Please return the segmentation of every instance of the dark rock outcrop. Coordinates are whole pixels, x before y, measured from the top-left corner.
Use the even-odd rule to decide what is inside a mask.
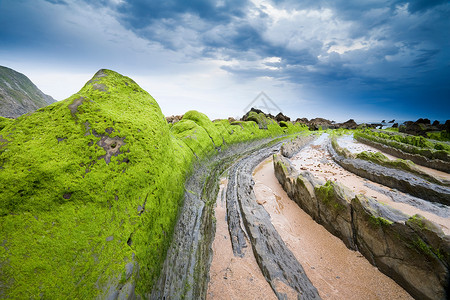
[[[290,118],[286,116],[282,113],[281,112],[279,113],[275,116],[275,120],[278,122],[284,121],[285,122],[291,121],[290,120]]]
[[[267,118],[274,119],[275,121],[275,117],[269,113],[269,114],[264,113],[262,110],[255,108],[252,107],[241,119],[241,121],[248,121],[250,116],[252,115],[252,112],[258,114],[262,114]]]
[[[395,121],[395,119],[392,120],[387,123],[394,123]]]
[[[306,124],[309,122],[307,118],[297,118],[295,121],[295,123],[299,123]]]
[[[418,135],[426,137],[428,132],[439,131],[444,131],[450,132],[450,122],[448,119],[445,124],[441,124],[436,119],[431,125],[431,121],[428,119],[424,119],[420,118],[414,122],[412,121],[407,121],[402,124],[399,128],[399,132],[401,132],[413,135]]]
[[[331,129],[335,129],[336,127],[331,121],[323,118],[314,118],[309,121],[308,124],[309,129],[313,131],[315,130],[324,129],[322,130]]]
[[[166,119],[167,123],[171,123],[173,124],[179,122],[183,117],[183,115],[174,115],[166,117]]]
[[[420,124],[430,125],[431,123],[431,121],[429,119],[425,118],[426,119],[420,118],[418,120],[413,123]]]
[[[356,129],[358,126],[358,124],[352,119],[349,120],[341,124],[338,124],[339,128],[350,129]]]
[[[55,100],[50,96],[45,94],[36,87],[31,81],[31,80],[24,75],[9,68],[0,66],[0,116],[11,118],[16,118],[26,113],[32,112],[40,108],[55,102]]]

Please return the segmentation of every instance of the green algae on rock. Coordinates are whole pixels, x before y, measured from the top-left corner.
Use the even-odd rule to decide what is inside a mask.
[[[193,111],[188,112],[183,119],[170,128],[156,101],[129,78],[109,70],[100,70],[80,91],[69,98],[12,121],[0,120],[0,178],[0,233],[2,237],[0,251],[0,296],[7,298],[46,298],[53,297],[70,298],[127,297],[135,293],[142,296],[149,295],[158,276],[172,238],[175,223],[185,189],[184,184],[195,162],[211,156],[227,145],[305,130],[302,126],[282,128],[275,122],[270,123],[267,130],[260,130],[254,122],[241,122],[232,126],[227,120],[212,122],[203,114]]]
[[[182,193],[185,176],[184,172],[174,172],[181,163],[175,159],[173,142],[166,122],[155,100],[130,79],[108,70],[101,70],[78,93],[65,100],[41,109],[32,115],[21,117],[0,132],[9,142],[2,147],[0,177],[0,215],[2,243],[0,254],[2,268],[3,296],[15,298],[43,298],[54,296],[83,298],[108,293],[105,289],[134,281],[139,274],[137,289],[143,293],[157,276],[168,246]],[[127,267],[133,270],[124,280],[121,275]]]

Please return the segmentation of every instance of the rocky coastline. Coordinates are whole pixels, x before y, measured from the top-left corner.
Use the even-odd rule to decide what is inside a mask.
[[[449,236],[444,234],[439,226],[419,215],[409,216],[386,205],[381,205],[373,199],[360,195],[356,195],[347,188],[338,183],[329,181],[325,183],[314,177],[311,173],[306,172],[298,173],[288,159],[279,155],[274,155],[275,175],[288,194],[297,204],[315,220],[324,226],[328,231],[341,239],[351,249],[359,250],[369,261],[383,272],[394,279],[407,290],[410,294],[419,299],[445,299],[449,289],[448,283],[449,273],[450,241]]]
[[[444,299],[448,294],[449,238],[438,225],[418,214],[409,215],[350,190],[338,182],[318,178],[310,172],[299,172],[288,160],[317,140],[322,133],[369,132],[379,134],[374,128],[380,124],[357,124],[353,119],[339,123],[320,118],[292,120],[281,113],[274,116],[253,108],[240,119],[211,120],[195,109],[178,116],[164,117],[156,101],[131,79],[109,70],[99,70],[78,93],[67,99],[42,108],[36,113],[13,119],[0,118],[0,210],[2,242],[0,249],[0,298],[94,297],[112,299],[206,299],[216,222],[214,211],[221,176],[227,178],[228,184],[223,195],[227,210],[227,223],[234,257],[243,257],[250,247],[263,276],[277,298],[321,299],[320,292],[312,283],[301,264],[277,231],[263,205],[256,200],[252,173],[256,166],[268,157],[273,156],[276,177],[291,198],[318,223],[343,241],[348,248],[358,250],[374,265],[397,282],[417,299]],[[362,160],[344,157],[329,145],[330,157],[352,172],[414,195],[446,205],[450,203],[449,188],[397,170],[393,170]],[[406,137],[417,145],[404,145],[418,153],[404,154],[408,159],[425,160],[428,166],[448,172],[447,122],[443,125],[422,120],[421,131],[401,127],[389,133],[397,139]],[[430,134],[445,141],[428,139]],[[407,131],[419,135],[411,138]]]

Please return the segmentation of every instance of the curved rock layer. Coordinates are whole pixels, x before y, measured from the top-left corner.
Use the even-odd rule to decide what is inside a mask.
[[[275,153],[279,150],[279,146],[273,147],[259,151],[239,161],[231,170],[229,176],[229,182],[228,186],[232,188],[234,192],[227,191],[227,200],[238,204],[240,212],[228,212],[228,215],[241,216],[242,220],[233,220],[229,221],[230,233],[233,249],[239,249],[243,246],[240,242],[240,235],[244,235],[244,228],[234,229],[235,225],[243,223],[247,234],[251,242],[254,254],[260,268],[263,274],[279,299],[285,299],[295,297],[302,299],[320,299],[317,289],[312,284],[306,275],[303,268],[292,253],[287,247],[271,222],[269,215],[262,206],[257,203],[253,188],[254,183],[252,177],[252,171],[257,165],[271,154]],[[237,206],[229,206],[234,210]],[[239,255],[240,250],[234,252]]]
[[[309,135],[307,136],[298,136],[294,139],[288,143],[286,143],[282,145],[280,150],[282,155],[288,158],[291,158],[298,152],[307,144],[316,138],[317,137],[313,135]]]
[[[275,175],[289,196],[306,212],[331,233],[343,240],[347,247],[360,251],[372,264],[376,266],[384,273],[392,278],[417,299],[446,299],[449,287],[450,237],[444,234],[438,226],[420,215],[408,216],[397,210],[362,195],[355,195],[345,187],[337,183],[329,181],[324,184],[318,180],[309,172],[298,173],[291,164],[289,160],[279,155],[274,155],[274,161]]]
[[[355,136],[355,139],[362,143],[366,144],[386,153],[406,160],[409,160],[417,164],[445,172],[450,173],[450,162],[439,159],[430,159],[424,156],[417,154],[408,153],[396,148],[383,144],[360,137]]]
[[[208,235],[203,236],[197,232],[212,232],[212,220],[211,196],[217,186],[214,179],[222,166],[231,164],[220,157],[232,145],[242,144],[237,153],[243,153],[248,149],[245,143],[252,143],[257,140],[274,138],[308,130],[299,124],[283,127],[272,120],[266,120],[266,129],[260,129],[255,122],[239,122],[232,124],[227,120],[212,121],[205,115],[196,111],[186,112],[180,121],[169,125],[155,100],[131,79],[110,70],[100,70],[80,91],[69,98],[40,109],[34,113],[11,121],[0,117],[0,298],[105,298],[150,297],[156,282],[170,282],[171,287],[163,283],[159,290],[164,294],[167,289],[174,295],[184,295],[180,290],[190,290],[186,295],[196,298],[206,287],[206,273],[210,243]],[[179,242],[186,245],[188,253],[193,239],[200,239],[193,258],[182,259],[183,251],[174,256],[180,261],[180,271],[160,276],[167,252],[172,243],[172,237],[184,194],[187,216],[176,230],[187,238]],[[195,186],[186,181],[195,168],[202,180],[192,178]],[[198,282],[199,287],[192,290],[190,282]]]
[[[207,160],[197,164],[194,168],[193,173],[187,181],[183,208],[180,213],[174,232],[173,240],[169,249],[161,274],[151,294],[150,299],[204,299],[206,295],[209,267],[212,258],[211,247],[215,232],[213,204],[217,195],[218,189],[217,181],[219,177],[235,160],[244,155],[248,155],[257,149],[262,147],[271,140],[266,139],[249,143],[237,144],[223,151],[213,159]]]
[[[334,160],[345,169],[360,176],[389,187],[394,188],[412,195],[429,201],[441,203],[446,205],[450,205],[450,188],[433,183],[411,173],[396,169],[385,167],[365,160],[346,158],[337,154],[331,143],[329,142],[328,149]]]

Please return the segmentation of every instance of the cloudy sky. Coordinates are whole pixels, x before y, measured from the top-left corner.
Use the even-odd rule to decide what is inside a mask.
[[[0,64],[26,74],[42,90],[60,101],[75,93],[101,68],[109,68],[132,78],[157,100],[165,115],[181,114],[190,109],[195,109],[206,113],[211,119],[242,115],[246,107],[261,91],[265,92],[284,113],[291,117],[323,117],[338,121],[350,119],[376,121],[383,119],[414,119],[421,117],[443,120],[450,118],[450,2],[445,0],[166,0],[0,0]]]

